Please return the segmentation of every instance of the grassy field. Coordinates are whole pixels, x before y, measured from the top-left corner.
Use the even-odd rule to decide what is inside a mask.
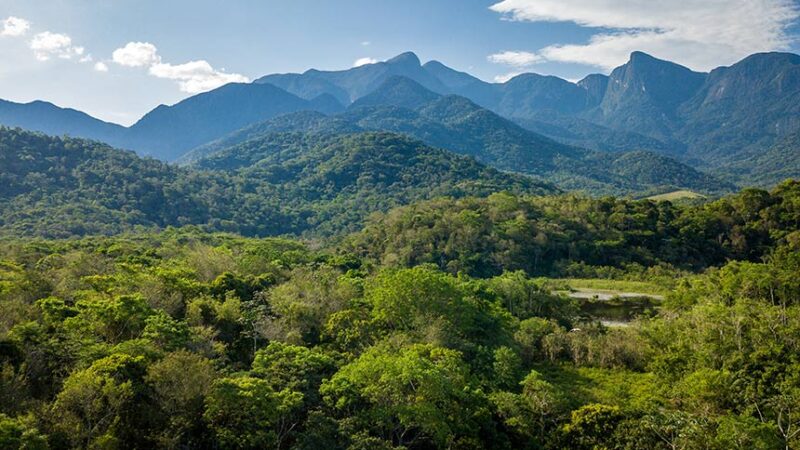
[[[574,290],[589,290],[606,293],[637,293],[664,296],[670,291],[666,288],[654,283],[639,281],[616,280],[604,279],[555,279],[549,280],[556,290],[560,290],[568,287]]]
[[[686,190],[680,190],[666,193],[647,197],[647,199],[657,201],[666,201],[687,200],[707,198],[703,195],[692,191]]]

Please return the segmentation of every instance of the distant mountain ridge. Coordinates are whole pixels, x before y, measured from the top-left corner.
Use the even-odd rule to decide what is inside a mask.
[[[757,53],[729,67],[721,67],[709,73],[701,73],[641,52],[633,52],[628,62],[608,75],[593,74],[576,83],[549,76],[522,74],[504,83],[489,83],[434,61],[416,67],[417,58],[406,58],[403,75],[425,85],[431,75],[441,82],[430,89],[436,93],[459,95],[539,133],[563,142],[606,151],[636,150],[643,149],[678,157],[725,175],[724,168],[752,158],[753,154],[766,151],[800,130],[800,56],[787,53]],[[739,170],[735,178],[743,182],[770,179],[770,175]],[[293,77],[295,88],[302,85],[303,74]],[[335,73],[337,80],[347,79],[348,70]],[[263,77],[260,82],[273,82],[271,77]],[[377,71],[377,67],[358,69]]]
[[[249,84],[233,84],[189,98],[172,106],[159,106],[129,128],[103,122],[82,113],[39,102],[24,105],[0,102],[0,124],[100,140],[172,162],[193,148],[221,138],[237,130],[281,115],[301,111],[317,111],[327,114],[340,112],[354,104],[360,106],[405,102],[402,107],[413,109],[431,98],[412,98],[412,91],[379,92],[396,98],[376,98],[374,94],[390,79],[398,77],[411,80],[436,95],[459,95],[532,131],[567,144],[605,151],[648,150],[675,157],[696,167],[712,171],[742,184],[775,178],[759,171],[777,165],[770,162],[748,171],[745,162],[764,152],[767,158],[777,158],[786,152],[767,152],[800,130],[800,56],[787,53],[757,53],[731,66],[700,73],[640,52],[633,52],[629,61],[607,75],[593,74],[576,83],[551,76],[524,73],[504,83],[489,83],[433,60],[423,64],[415,54],[408,52],[386,61],[338,71],[309,70],[301,74],[270,74]],[[734,165],[739,168],[733,173],[725,172]]]
[[[119,139],[125,131],[125,127],[97,119],[83,112],[72,109],[59,107],[51,103],[42,101],[36,101],[28,103],[18,103],[4,100],[0,100],[0,124],[10,127],[16,127],[45,133],[51,135],[62,135],[83,136],[109,142]]]
[[[300,112],[279,117],[246,128],[189,152],[180,160],[185,163],[196,162],[241,144],[256,142],[263,146],[271,134],[289,131],[333,135],[364,131],[386,131],[405,134],[433,146],[473,157],[480,162],[502,170],[529,175],[547,181],[556,182],[565,188],[597,193],[618,195],[662,189],[684,188],[710,193],[727,191],[734,187],[680,163],[647,151],[616,153],[598,152],[562,144],[526,129],[460,96],[435,94],[407,77],[392,76],[373,92],[352,104],[345,112],[330,116],[319,113]]]

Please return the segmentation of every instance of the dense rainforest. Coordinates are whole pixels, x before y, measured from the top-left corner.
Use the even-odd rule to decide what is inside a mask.
[[[60,238],[85,235],[112,234],[135,230],[150,230],[173,226],[196,225],[207,231],[232,232],[248,236],[304,235],[327,236],[359,230],[362,221],[371,213],[415,201],[439,197],[483,196],[499,190],[525,194],[541,194],[558,192],[552,185],[484,166],[470,158],[430,147],[401,135],[379,132],[338,135],[299,133],[278,133],[254,146],[245,144],[200,162],[195,169],[181,168],[92,141],[47,135],[0,127],[0,234]]]
[[[0,447],[32,449],[104,448],[361,449],[505,448],[554,449],[790,449],[800,444],[800,185],[789,181],[770,191],[752,189],[708,203],[689,205],[607,198],[593,199],[567,194],[545,197],[509,193],[423,201],[371,216],[363,230],[323,247],[283,238],[247,238],[191,226],[153,231],[131,229],[120,235],[55,240],[38,237],[6,237],[0,241]],[[611,286],[631,284],[660,293],[658,307],[619,327],[586,317],[569,281],[590,277]],[[4,179],[3,186],[26,186],[17,179]],[[221,157],[218,164],[237,164]]]

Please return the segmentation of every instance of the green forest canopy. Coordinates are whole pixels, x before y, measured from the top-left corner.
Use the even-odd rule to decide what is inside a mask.
[[[793,448],[800,444],[800,360],[800,183],[787,182],[771,192],[751,190],[702,206],[673,206],[668,203],[572,197],[536,198],[497,194],[484,199],[439,200],[403,207],[372,219],[364,230],[333,249],[313,250],[293,240],[246,238],[188,227],[161,232],[62,240],[8,238],[0,242],[0,445],[4,448],[273,448],[284,449],[573,448],[668,449]],[[541,274],[594,276],[648,280],[670,291],[659,314],[620,329],[582,321],[574,300],[551,292]]]

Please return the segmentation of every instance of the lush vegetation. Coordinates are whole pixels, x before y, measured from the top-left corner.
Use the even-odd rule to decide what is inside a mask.
[[[669,202],[639,201],[609,198],[591,199],[570,194],[556,197],[520,197],[507,194],[495,194],[483,199],[439,199],[403,207],[371,218],[363,232],[348,240],[351,251],[384,265],[434,264],[449,272],[483,276],[496,275],[505,270],[522,270],[532,275],[589,277],[612,277],[623,272],[656,272],[661,269],[696,270],[723,263],[730,259],[760,261],[774,246],[784,242],[800,222],[800,182],[788,181],[770,192],[754,189],[699,206],[676,206]]]
[[[440,96],[407,78],[393,76],[372,93],[354,103],[345,112],[331,116],[310,112],[294,113],[255,124],[193,150],[182,158],[182,162],[197,162],[220,151],[237,151],[237,146],[248,141],[268,141],[276,133],[289,131],[319,134],[349,134],[360,130],[387,131],[405,134],[435,147],[470,156],[482,163],[506,171],[520,173],[551,182],[567,190],[580,190],[593,195],[617,195],[661,193],[683,188],[710,193],[730,192],[733,186],[670,158],[646,151],[631,151],[616,153],[593,151],[562,144],[526,129],[460,96]]]
[[[0,233],[21,236],[62,237],[118,233],[127,231],[189,225],[198,225],[209,231],[228,231],[250,236],[301,235],[329,235],[356,230],[370,213],[413,201],[440,196],[486,195],[499,190],[530,194],[553,192],[553,187],[523,177],[504,174],[463,157],[428,147],[410,139],[386,133],[370,133],[330,138],[294,133],[272,136],[266,140],[250,142],[198,165],[201,169],[177,168],[155,160],[138,158],[134,153],[115,150],[101,143],[67,138],[56,138],[17,130],[0,128]]]
[[[433,448],[628,449],[795,449],[800,443],[800,182],[787,182],[771,192],[751,190],[702,206],[674,206],[666,202],[560,197],[536,198],[497,193],[485,199],[437,200],[400,208],[372,219],[364,231],[335,248],[318,251],[292,240],[245,238],[187,227],[158,233],[62,240],[8,238],[0,242],[0,447],[13,449],[126,448],[429,449]],[[553,293],[567,283],[600,288],[647,289],[667,296],[655,317],[643,317],[622,328],[607,328],[583,317],[575,300]],[[535,278],[542,274],[614,279],[604,282]],[[218,164],[236,164],[220,156]]]

